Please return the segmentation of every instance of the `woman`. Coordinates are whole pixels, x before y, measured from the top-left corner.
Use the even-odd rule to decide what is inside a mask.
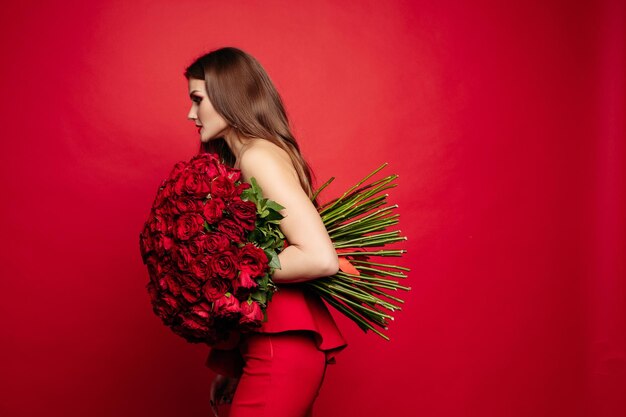
[[[279,289],[268,304],[266,322],[255,332],[248,334],[231,333],[229,340],[211,349],[206,365],[217,373],[211,388],[212,411],[217,415],[217,404],[230,403],[230,417],[311,417],[313,405],[323,381],[328,363],[335,363],[334,356],[348,345],[319,296],[305,290],[299,283],[332,275],[338,271],[338,257],[317,210],[318,202],[313,200],[312,174],[290,130],[287,116],[281,99],[269,77],[257,60],[240,49],[226,46],[199,57],[185,71],[192,103],[188,116],[198,128],[200,139],[200,152],[216,152],[225,163],[240,170],[245,181],[255,177],[265,196],[285,207],[280,227],[289,244],[279,255],[281,267],[271,276]]]

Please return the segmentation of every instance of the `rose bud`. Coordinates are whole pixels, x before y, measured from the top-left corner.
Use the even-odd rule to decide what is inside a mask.
[[[238,258],[237,263],[242,271],[247,271],[251,278],[262,276],[268,267],[268,263],[269,261],[265,252],[263,249],[251,243],[248,243],[238,250]]]
[[[251,301],[245,301],[240,304],[241,311],[242,315],[239,322],[242,325],[255,326],[260,326],[263,319],[264,315],[260,306],[258,302],[250,300]]]
[[[240,304],[236,297],[230,293],[226,293],[225,295],[214,302],[213,306],[213,310],[217,316],[224,318],[234,318],[240,315]]]
[[[259,285],[255,281],[250,278],[249,272],[245,270],[241,270],[238,275],[236,279],[232,281],[234,293],[240,298],[242,298],[248,294],[252,289],[257,287]]]

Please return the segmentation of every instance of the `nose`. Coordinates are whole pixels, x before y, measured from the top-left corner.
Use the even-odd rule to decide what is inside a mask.
[[[187,118],[190,120],[194,120],[196,119],[196,115],[194,111],[193,110],[193,105],[192,107],[188,113]]]

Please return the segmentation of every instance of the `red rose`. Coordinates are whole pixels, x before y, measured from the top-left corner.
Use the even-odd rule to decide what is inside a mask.
[[[251,184],[247,182],[242,182],[236,186],[236,194],[239,195],[246,189],[251,188]]]
[[[172,270],[172,260],[171,255],[165,254],[162,256],[157,257],[153,256],[149,256],[147,260],[147,265],[149,272],[150,276],[160,276]]]
[[[205,196],[209,193],[210,189],[206,176],[190,168],[183,171],[177,180],[174,186],[174,190],[177,195],[184,195],[186,194],[200,197]]]
[[[232,168],[228,167],[226,164],[222,163],[216,163],[216,165],[218,172],[218,176],[228,176],[229,172]]]
[[[240,314],[240,304],[236,297],[231,294],[227,293],[222,297],[216,300],[213,305],[213,311],[215,312],[216,316],[224,319],[228,319],[237,318]]]
[[[214,255],[211,259],[210,266],[214,276],[223,278],[221,279],[231,280],[235,278],[237,271],[237,264],[236,266],[237,257],[235,253],[231,250],[227,250],[218,253]]]
[[[211,274],[210,264],[212,258],[210,254],[205,254],[197,257],[191,262],[190,267],[191,265],[190,271],[199,281],[203,282],[207,280]]]
[[[247,298],[250,293],[252,289],[256,288],[258,285],[250,276],[249,271],[240,270],[237,278],[232,281],[233,287],[233,292],[239,299]]]
[[[207,252],[208,242],[209,237],[211,233],[200,233],[186,241],[186,246],[190,254],[194,257]]]
[[[148,256],[154,249],[152,245],[152,240],[149,235],[149,231],[146,226],[142,231],[139,236],[139,241],[140,251],[142,258],[143,263],[146,264]]]
[[[161,186],[157,194],[153,203],[153,208],[160,208],[174,195],[172,183],[168,182],[164,182]]]
[[[169,236],[158,233],[153,237],[152,245],[159,256],[164,256],[164,253],[172,248],[174,243],[172,239]]]
[[[223,233],[231,240],[237,243],[241,243],[244,241],[245,231],[242,226],[238,223],[230,219],[222,219],[217,226],[217,230]]]
[[[174,234],[177,239],[182,240],[187,240],[199,233],[203,229],[204,220],[202,216],[196,213],[185,213],[178,218],[175,223],[174,228]]]
[[[269,261],[265,252],[263,249],[251,243],[247,243],[246,245],[239,249],[237,263],[241,271],[245,271],[252,277],[259,277],[265,274]]]
[[[183,171],[184,169],[187,165],[187,163],[183,161],[180,161],[175,164],[168,177],[169,178],[174,180],[178,178]]]
[[[176,263],[178,267],[181,271],[190,271],[191,267],[191,263],[193,262],[194,257],[187,246],[183,245],[176,245],[172,251],[172,258]]]
[[[159,261],[160,262],[159,258],[155,255],[151,253],[151,254],[146,257],[146,263],[149,275],[150,280],[154,282],[156,284],[158,281],[158,274],[156,271],[156,264],[157,266]]]
[[[161,294],[151,281],[146,286],[151,298],[151,302],[154,312],[165,322],[170,322],[173,316],[178,312],[179,305],[174,297],[166,294]]]
[[[207,252],[212,253],[216,253],[224,251],[231,246],[228,236],[222,233],[218,232],[212,232],[205,235],[206,237],[204,242],[205,246]]]
[[[209,224],[213,224],[218,221],[223,217],[223,211],[226,206],[225,202],[219,197],[215,197],[207,200],[202,208],[204,216]]]
[[[268,262],[267,256],[264,251],[253,244],[249,243],[238,250],[238,257],[237,261],[240,271],[237,277],[233,282],[233,289],[238,298],[245,298],[252,290],[259,285],[252,279],[264,275]]]
[[[172,224],[172,218],[176,210],[176,209],[172,200],[175,197],[172,197],[167,200],[160,206],[152,209],[151,215],[155,215],[160,216],[169,221],[170,225]]]
[[[229,203],[227,208],[232,214],[235,220],[237,220],[242,223],[242,227],[247,230],[254,230],[257,213],[256,205],[254,202],[241,200],[241,197],[234,197]]]
[[[211,301],[215,301],[223,296],[229,289],[229,281],[223,279],[219,277],[215,277],[207,280],[203,287],[203,293],[207,300]]]
[[[207,302],[201,302],[191,307],[191,313],[200,319],[203,319],[208,322],[210,317],[209,310],[210,308]]]
[[[181,294],[181,288],[180,284],[177,280],[177,276],[167,273],[160,277],[158,282],[161,289],[169,291],[172,295],[177,296]]]
[[[195,155],[190,159],[189,163],[193,165],[197,164],[201,165],[213,162],[219,161],[218,155],[215,153],[201,153],[196,155]]]
[[[226,176],[221,176],[214,179],[211,183],[211,195],[214,197],[219,197],[228,200],[234,195],[235,189],[234,183]]]
[[[171,232],[171,228],[172,224],[168,215],[162,215],[154,213],[148,222],[147,227],[151,234],[161,233],[165,234],[169,234]]]
[[[182,196],[172,201],[174,202],[172,209],[173,213],[178,214],[190,213],[195,212],[202,212],[203,206],[201,201],[196,198],[190,198],[187,196]]]
[[[190,331],[191,334],[195,336],[200,335],[207,331],[208,331],[208,327],[203,323],[204,320],[191,315],[181,313],[177,316],[182,320],[180,326],[185,329]]]
[[[230,180],[230,181],[235,182],[239,181],[241,178],[241,170],[239,169],[235,169],[228,167],[227,166],[226,175]]]
[[[186,301],[190,303],[194,303],[200,300],[201,296],[201,286],[194,277],[188,274],[180,274],[179,278],[181,285],[181,295]]]
[[[216,154],[206,153],[208,154],[200,154],[196,155],[189,160],[189,165],[196,171],[202,174],[211,178],[217,176],[219,173],[218,167],[220,164],[219,159]]]
[[[186,246],[189,253],[194,257],[198,256],[198,255],[206,252],[206,240],[209,234],[204,233],[200,233],[186,241]]]
[[[240,304],[240,308],[242,316],[240,317],[239,324],[243,326],[252,327],[260,327],[264,318],[264,315],[260,306],[258,302],[254,301],[245,301]]]

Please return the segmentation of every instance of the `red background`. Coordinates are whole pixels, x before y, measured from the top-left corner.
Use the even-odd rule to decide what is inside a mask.
[[[152,312],[144,286],[149,277],[139,255],[138,236],[159,183],[176,161],[190,158],[198,148],[197,132],[186,118],[190,103],[182,70],[195,56],[223,46],[241,47],[261,61],[283,97],[296,135],[321,184],[332,175],[338,179],[324,195],[333,196],[385,161],[390,164],[383,172],[400,174],[398,187],[390,191],[390,201],[398,204],[407,253],[400,263],[411,268],[405,305],[390,328],[391,343],[361,331],[350,321],[334,314],[350,345],[329,369],[316,406],[317,416],[622,416],[626,414],[625,156],[625,8],[622,1],[506,1],[219,2],[109,1],[73,3],[30,1],[4,5],[0,22],[2,53],[2,232],[2,321],[0,414],[4,416],[207,416],[211,372],[203,366],[208,347],[188,344],[163,326]]]

